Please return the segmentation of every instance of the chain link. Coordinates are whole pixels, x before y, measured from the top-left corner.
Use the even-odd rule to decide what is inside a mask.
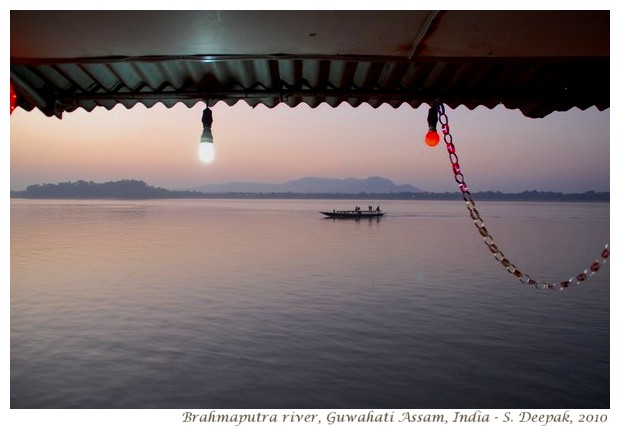
[[[609,257],[609,243],[606,244],[600,254],[600,260],[596,259],[583,271],[565,281],[553,283],[535,280],[527,274],[518,269],[503,253],[496,244],[494,239],[485,226],[467,185],[466,185],[450,130],[448,118],[443,104],[440,103],[436,105],[438,116],[438,120],[441,125],[444,140],[454,176],[471,217],[482,238],[484,243],[497,261],[510,273],[514,275],[519,281],[529,286],[542,289],[562,290],[566,288],[580,283],[586,280],[600,270],[601,264],[606,263]]]

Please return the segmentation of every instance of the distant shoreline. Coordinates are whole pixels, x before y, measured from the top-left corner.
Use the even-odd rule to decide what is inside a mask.
[[[99,183],[82,181],[54,184],[32,185],[23,191],[10,191],[10,198],[39,199],[73,199],[77,200],[98,199],[135,200],[158,199],[318,199],[376,201],[401,200],[435,200],[454,201],[463,200],[460,192],[447,192],[439,193],[429,192],[349,193],[312,193],[290,192],[232,192],[210,193],[195,191],[173,191],[147,185],[144,181],[130,180],[121,180],[113,182]],[[610,192],[601,192],[591,191],[567,194],[558,192],[538,191],[534,190],[517,193],[506,193],[494,191],[484,191],[472,193],[474,200],[485,201],[576,202],[610,202]]]

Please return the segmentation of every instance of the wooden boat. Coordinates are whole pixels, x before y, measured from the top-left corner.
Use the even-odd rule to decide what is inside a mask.
[[[364,218],[377,218],[383,216],[385,213],[380,210],[334,210],[330,212],[326,211],[319,212],[329,218],[357,219]]]

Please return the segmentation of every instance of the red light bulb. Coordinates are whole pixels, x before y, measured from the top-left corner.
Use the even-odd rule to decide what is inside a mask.
[[[436,130],[430,128],[426,135],[425,140],[426,144],[430,147],[434,147],[435,146],[439,143],[440,137]]]
[[[17,97],[12,87],[12,85],[10,85],[10,114],[12,114],[13,110],[16,108],[17,104]]]

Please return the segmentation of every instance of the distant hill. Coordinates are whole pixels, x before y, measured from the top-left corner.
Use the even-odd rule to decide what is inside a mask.
[[[320,177],[306,177],[279,184],[248,182],[234,182],[228,183],[207,185],[190,189],[192,190],[207,193],[309,193],[313,194],[322,193],[356,194],[363,193],[383,193],[420,192],[420,189],[414,186],[406,184],[402,185],[396,185],[391,180],[380,177],[369,177],[365,179],[349,178],[339,179]]]
[[[74,182],[63,182],[56,184],[42,184],[30,185],[23,191],[11,191],[11,198],[39,198],[102,199],[136,199],[159,198],[169,198],[178,197],[177,194],[183,194],[161,188],[150,186],[142,181],[125,179],[118,181],[113,181],[102,183],[81,180]],[[188,191],[184,194],[190,194]]]

